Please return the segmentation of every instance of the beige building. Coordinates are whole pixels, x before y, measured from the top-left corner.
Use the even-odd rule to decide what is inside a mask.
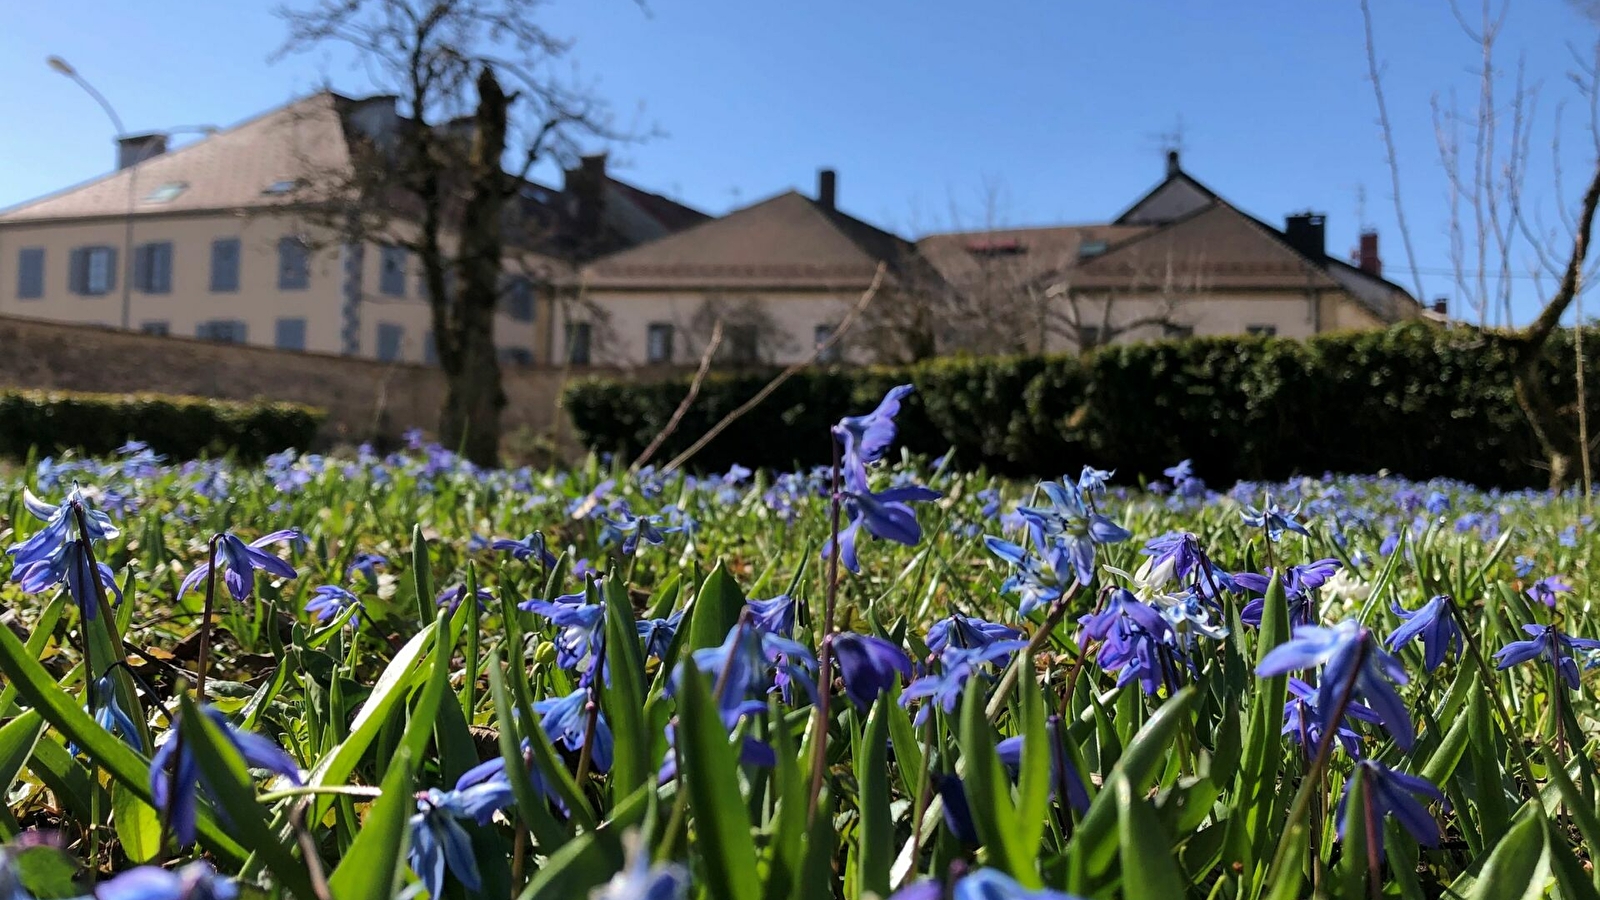
[[[1164,180],[1111,222],[1092,225],[954,232],[926,236],[914,244],[843,213],[836,207],[836,176],[824,169],[815,200],[791,191],[664,238],[597,259],[581,269],[579,281],[558,313],[557,331],[580,360],[618,365],[693,364],[717,318],[724,324],[720,362],[786,364],[806,359],[852,307],[881,262],[889,274],[868,318],[852,330],[836,353],[848,362],[907,356],[904,342],[885,342],[885,326],[928,331],[917,355],[965,350],[995,352],[1083,350],[1110,343],[1188,335],[1256,334],[1303,337],[1331,331],[1374,328],[1423,315],[1422,307],[1404,289],[1382,277],[1375,234],[1363,234],[1361,251],[1352,264],[1326,254],[1324,216],[1307,213],[1288,216],[1281,230],[1242,212],[1186,173],[1172,153]]]
[[[123,138],[116,172],[0,212],[0,314],[400,362],[433,362],[431,315],[419,263],[399,242],[413,226],[392,220],[384,239],[349,241],[306,205],[309,185],[349,178],[355,141],[381,143],[407,122],[396,113],[394,97],[349,98],[323,91],[169,152],[161,134]],[[706,217],[686,207],[610,178],[599,155],[586,158],[559,190],[526,182],[516,206],[526,220],[542,223],[538,236],[509,251],[495,337],[503,361],[513,365],[549,362],[552,282],[566,277],[574,259],[660,237]]]

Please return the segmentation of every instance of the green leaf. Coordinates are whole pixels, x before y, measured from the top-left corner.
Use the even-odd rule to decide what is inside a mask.
[[[1039,889],[1041,882],[1034,862],[1038,845],[1027,846],[1022,843],[1023,834],[1015,828],[1017,813],[1012,797],[1010,782],[1003,769],[995,748],[995,736],[985,714],[985,688],[980,678],[968,679],[961,706],[959,743],[964,764],[965,789],[976,829],[988,855],[988,863],[1008,874],[1029,889]]]
[[[652,737],[649,733],[645,716],[644,662],[632,609],[623,580],[615,573],[605,581],[604,598],[605,656],[610,683],[601,690],[601,703],[614,738],[614,760],[611,782],[613,797],[618,798],[629,796],[641,787],[654,781],[655,772],[651,766]]]
[[[149,764],[137,753],[98,725],[71,696],[56,683],[8,628],[0,627],[0,669],[17,688],[19,694],[51,724],[142,800],[150,804]],[[197,831],[202,843],[220,857],[235,863],[243,862],[247,854],[233,838],[220,827],[208,811],[202,810],[197,823]]]
[[[118,781],[112,784],[112,813],[117,835],[130,859],[137,863],[145,863],[157,856],[161,849],[161,823],[156,810]]]
[[[1554,784],[1566,807],[1566,812],[1574,821],[1585,844],[1590,848],[1600,848],[1600,821],[1591,798],[1585,796],[1575,785],[1566,768],[1548,748],[1541,748],[1540,753],[1547,770],[1547,777]],[[1595,875],[1597,884],[1590,887],[1600,886],[1600,870]]]
[[[328,887],[337,900],[388,900],[396,895],[400,881],[404,875],[409,834],[409,817],[415,806],[414,791],[415,766],[408,750],[402,749],[397,757],[389,763],[381,788],[381,794],[368,810],[362,826],[337,867],[329,877]]]
[[[901,687],[896,683],[890,690],[890,702],[885,705],[892,742],[893,752],[904,795],[908,797],[915,797],[919,787],[918,780],[922,772],[923,760],[922,749],[909,712],[906,708],[900,705]]]
[[[688,650],[719,646],[737,622],[745,604],[745,599],[739,586],[728,572],[724,563],[720,562],[703,581],[693,603],[689,627]]]
[[[716,900],[746,900],[760,895],[755,847],[738,778],[738,764],[719,716],[706,676],[696,666],[685,666],[680,697],[680,722],[677,734],[697,837],[693,847],[701,862],[709,895]]]
[[[26,649],[30,658],[37,660],[42,658],[54,630],[68,602],[68,592],[60,592],[44,609],[26,643]],[[17,693],[16,687],[8,682],[0,690],[0,718],[9,715]]]
[[[1153,812],[1142,798],[1136,794],[1126,775],[1115,779],[1114,792],[1118,810],[1120,856],[1125,900],[1170,900],[1184,897],[1187,883],[1178,870],[1170,843]]]
[[[490,688],[499,727],[498,742],[516,802],[516,807],[543,852],[549,857],[568,841],[568,834],[551,813],[546,798],[537,791],[522,751],[513,704],[506,686],[498,647],[491,652],[488,664]]]
[[[418,622],[432,622],[435,618],[435,609],[431,586],[431,565],[426,540],[423,534],[422,526],[419,522],[412,529],[412,558],[411,562],[413,581],[413,587],[418,614]],[[475,598],[469,596],[463,601],[463,605],[475,603]]]
[[[1543,817],[1535,802],[1529,801],[1500,840],[1474,868],[1457,879],[1450,887],[1450,895],[1465,900],[1535,900],[1542,897],[1551,876]]]
[[[45,729],[45,722],[36,710],[29,710],[0,728],[0,797],[6,796],[21,770],[27,763]],[[15,837],[17,829],[9,811],[0,802],[0,840],[9,841]]]
[[[777,698],[768,699],[770,720],[781,724],[772,729],[772,741],[777,763],[773,770],[777,796],[777,810],[771,821],[769,839],[771,848],[769,869],[763,885],[763,899],[768,900],[783,900],[789,896],[802,870],[807,830],[809,783],[804,763],[807,759],[805,754],[797,756],[791,731],[782,725],[781,710]],[[889,703],[889,709],[899,708]]]
[[[86,892],[74,881],[79,869],[77,861],[64,851],[48,846],[36,845],[14,852],[12,862],[17,881],[24,890],[38,900],[64,900],[82,896]]]
[[[1041,689],[1036,678],[1030,674],[1034,671],[1032,656],[1025,656],[1021,672],[1026,673],[1020,679],[1020,734],[1024,737],[1018,785],[1018,802],[1016,826],[1018,845],[1027,848],[1038,847],[1048,825],[1051,773],[1051,757],[1055,749],[1047,722],[1047,717]]]
[[[282,887],[298,897],[316,897],[309,876],[303,863],[296,858],[293,851],[268,824],[263,808],[257,800],[244,760],[219,726],[197,708],[187,695],[180,698],[179,739],[185,743],[184,751],[192,754],[210,797],[228,816],[230,829],[262,860]]]
[[[1542,816],[1550,865],[1563,900],[1600,900],[1600,892],[1585,874],[1567,843],[1567,838],[1552,820]],[[1588,847],[1592,849],[1595,845],[1589,842]]]
[[[889,735],[887,706],[890,702],[887,694],[881,694],[869,715],[853,757],[861,820],[857,830],[856,862],[857,896],[864,897],[870,892],[886,898],[890,892],[890,869],[892,861],[893,821],[891,813],[888,762]]]

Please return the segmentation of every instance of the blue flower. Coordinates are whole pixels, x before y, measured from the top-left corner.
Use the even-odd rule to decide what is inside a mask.
[[[1141,602],[1129,590],[1118,588],[1112,592],[1101,612],[1083,615],[1079,621],[1083,627],[1079,639],[1080,646],[1086,646],[1090,638],[1102,642],[1096,662],[1103,671],[1118,673],[1117,687],[1123,686],[1137,678],[1146,694],[1153,695],[1165,684],[1171,692],[1176,689],[1175,649],[1171,646],[1173,635],[1170,624],[1157,610]]]
[[[910,680],[912,671],[910,658],[901,648],[882,638],[845,632],[831,636],[832,648],[847,695],[859,709],[868,709],[880,694],[888,690],[894,685],[897,673],[902,679]]]
[[[169,870],[153,865],[140,866],[127,870],[96,886],[93,892],[94,900],[235,900],[239,895],[238,885],[233,879],[218,874],[209,862],[198,860],[176,870]]]
[[[1386,638],[1390,648],[1396,651],[1419,638],[1423,641],[1425,670],[1431,672],[1438,668],[1451,650],[1459,657],[1464,647],[1463,638],[1450,608],[1451,598],[1445,595],[1437,595],[1414,612],[1408,612],[1396,602],[1390,608],[1404,623]]]
[[[984,648],[998,641],[1018,641],[1024,634],[1019,630],[1002,624],[994,623],[978,618],[956,614],[937,622],[929,628],[926,637],[926,646],[935,653],[943,654],[947,647],[968,648]]]
[[[1535,567],[1536,563],[1534,559],[1528,556],[1519,555],[1514,558],[1514,569],[1516,577],[1521,578],[1525,578],[1532,572]]]
[[[991,553],[1010,564],[1015,570],[1002,585],[1002,591],[1019,593],[1018,613],[1024,617],[1040,606],[1052,603],[1059,599],[1071,585],[1063,584],[1063,579],[1073,575],[1073,571],[1054,568],[1048,560],[1033,556],[1024,547],[994,536],[985,536],[985,544]]]
[[[678,610],[665,619],[660,618],[639,620],[635,623],[638,636],[643,640],[643,649],[646,657],[652,657],[664,661],[684,614],[684,610]]]
[[[418,812],[409,820],[411,836],[408,858],[409,863],[435,900],[444,897],[445,877],[447,872],[455,877],[467,891],[474,892],[482,889],[481,875],[471,846],[471,838],[459,822],[456,810],[451,808],[450,799],[444,792],[432,788],[417,799]]]
[[[1026,645],[1024,641],[997,641],[982,647],[966,648],[948,645],[939,656],[939,672],[926,674],[907,685],[901,695],[901,706],[908,706],[917,698],[930,700],[918,712],[914,721],[919,727],[925,722],[934,704],[948,714],[953,713],[969,678],[981,674],[992,664],[1008,660],[1013,653]]]
[[[1085,496],[1103,496],[1109,479],[1115,474],[1114,470],[1101,470],[1085,465],[1082,470],[1077,483],[1078,490]]]
[[[865,415],[843,417],[833,429],[835,435],[839,437],[845,448],[846,455],[852,455],[864,464],[874,463],[881,459],[896,436],[896,426],[894,418],[900,410],[902,400],[915,389],[908,384],[891,388],[873,411]]]
[[[142,751],[140,732],[132,719],[119,705],[114,684],[110,676],[106,675],[96,679],[94,683],[94,719],[107,732],[118,735],[130,746],[137,750]]]
[[[858,461],[852,465],[847,461],[844,471],[844,489],[840,495],[850,523],[839,533],[837,543],[842,564],[853,573],[860,573],[857,546],[859,531],[863,527],[874,536],[908,546],[914,546],[921,541],[922,530],[909,503],[937,499],[942,496],[939,492],[917,485],[889,488],[880,492],[872,492],[868,486],[865,470]],[[836,541],[830,536],[822,551],[823,559],[831,557]]]
[[[304,536],[297,529],[284,529],[267,534],[248,544],[229,532],[222,533],[217,543],[217,549],[222,558],[220,564],[225,567],[225,582],[233,598],[238,601],[249,600],[253,593],[255,570],[261,570],[280,578],[294,578],[298,574],[291,564],[260,549],[272,543],[302,541]],[[182,596],[205,579],[217,562],[213,559],[196,567],[181,583],[178,596]]]
[[[1450,510],[1452,504],[1450,498],[1442,492],[1435,490],[1429,494],[1424,503],[1426,510],[1433,515],[1441,515]]]
[[[969,874],[957,881],[951,893],[952,900],[1080,900],[1073,895],[1047,888],[1035,890],[1025,888],[1015,880],[996,869],[983,868]]]
[[[378,577],[377,568],[388,566],[388,559],[380,554],[365,552],[361,552],[355,556],[347,567],[345,575],[347,579],[353,574],[359,572],[364,578],[369,586],[375,588],[378,583]]]
[[[1095,545],[1120,542],[1131,537],[1131,533],[1101,514],[1090,510],[1078,486],[1044,481],[1039,486],[1050,505],[1042,507],[1019,507],[1018,511],[1027,522],[1037,550],[1046,558],[1057,573],[1074,572],[1080,583],[1087,585],[1094,577]]]
[[[1579,671],[1571,652],[1577,650],[1600,650],[1600,640],[1570,637],[1553,627],[1534,624],[1523,625],[1523,631],[1534,636],[1528,640],[1512,642],[1494,654],[1498,669],[1505,669],[1520,663],[1541,659],[1556,670],[1569,689],[1577,690],[1579,686]]]
[[[635,515],[626,501],[619,501],[612,511],[616,518],[603,514],[599,517],[604,524],[600,536],[601,546],[619,545],[620,552],[625,556],[633,555],[641,540],[650,545],[661,545],[665,540],[665,534],[682,530],[678,527],[662,527],[663,518],[659,515]]]
[[[768,768],[775,767],[777,762],[775,750],[770,745],[746,734],[739,743],[738,761],[740,765],[758,766]],[[675,749],[675,725],[670,721],[665,728],[668,750],[663,763],[658,773],[658,784],[665,784],[675,778],[677,774],[678,755]],[[749,708],[753,712],[757,707],[764,708],[758,701],[753,701]]]
[[[465,598],[466,592],[466,585],[457,583],[442,590],[435,597],[436,606],[447,608],[449,614],[453,616]],[[480,610],[485,609],[486,605],[494,600],[493,593],[486,588],[480,587],[475,593],[477,604]]]
[[[687,894],[690,882],[688,870],[679,863],[660,863],[652,866],[650,853],[640,840],[637,832],[624,833],[623,842],[627,852],[627,864],[607,883],[590,895],[590,900],[682,900]]]
[[[1151,569],[1159,569],[1169,565],[1173,574],[1180,582],[1199,570],[1209,561],[1196,533],[1183,531],[1172,531],[1154,538],[1147,542],[1141,553],[1151,558]]]
[[[1322,718],[1317,703],[1317,689],[1298,678],[1290,677],[1287,681],[1288,692],[1292,695],[1283,706],[1285,723],[1280,733],[1289,736],[1302,746],[1307,756],[1313,755],[1320,742],[1322,732]],[[1348,755],[1356,757],[1359,744],[1359,735],[1341,721],[1335,736]],[[1345,718],[1378,724],[1378,717],[1368,706],[1352,701],[1346,707]]]
[[[599,657],[604,628],[604,605],[585,603],[586,593],[574,593],[560,596],[553,601],[532,599],[519,604],[520,609],[533,612],[549,619],[559,630],[555,642],[557,649],[557,665],[565,669],[577,670],[585,673],[581,683],[587,685],[592,679],[595,660]]]
[[[1279,540],[1285,530],[1291,531],[1309,537],[1310,533],[1297,519],[1299,507],[1289,510],[1283,510],[1269,494],[1260,509],[1246,505],[1241,513],[1243,521],[1247,526],[1264,529],[1269,539],[1273,541]]]
[[[752,612],[752,624],[760,630],[776,634],[788,638],[792,638],[796,620],[796,602],[787,594],[764,600],[749,600],[746,604]]]
[[[975,846],[981,843],[965,790],[964,780],[957,776],[936,772],[931,774],[931,781],[943,804],[942,816],[944,823],[954,837],[962,844]]]
[[[586,743],[590,745],[590,757],[597,772],[610,771],[613,758],[613,737],[603,714],[595,713],[593,735],[589,733],[590,698],[588,689],[581,688],[563,697],[543,700],[533,704],[534,711],[542,716],[541,727],[552,741],[575,753],[581,752]]]
[[[326,623],[338,617],[347,608],[361,606],[359,598],[345,588],[334,585],[322,585],[315,589],[305,605],[305,611],[319,622]],[[351,621],[359,626],[360,616],[359,612],[352,616]]]
[[[180,731],[174,729],[160,746],[151,761],[150,782],[153,804],[170,826],[180,846],[188,846],[194,842],[197,818],[197,790],[202,787],[211,792],[192,752]],[[276,743],[262,736],[237,729],[217,710],[209,706],[201,706],[197,710],[213,722],[249,767],[276,772],[296,787],[302,783],[299,767]]]
[[[1364,796],[1373,814],[1380,822],[1383,816],[1392,814],[1401,825],[1420,845],[1431,847],[1438,845],[1439,833],[1437,823],[1429,813],[1425,804],[1417,800],[1418,795],[1443,802],[1444,797],[1437,787],[1425,779],[1393,770],[1376,760],[1360,760],[1348,778],[1337,809],[1337,833],[1342,840],[1346,837],[1348,822],[1348,803],[1351,787],[1358,771],[1363,775]],[[1377,829],[1379,836],[1379,854],[1383,851],[1381,829]]]
[[[1330,720],[1346,700],[1353,701],[1358,694],[1373,710],[1400,747],[1409,752],[1414,742],[1414,730],[1407,710],[1391,682],[1405,685],[1408,679],[1399,663],[1376,643],[1369,630],[1351,619],[1332,627],[1301,626],[1294,629],[1294,638],[1272,649],[1256,668],[1256,675],[1268,676],[1284,675],[1290,671],[1323,665],[1316,705],[1322,730],[1335,726]],[[1354,681],[1350,697],[1342,694],[1353,677]]]
[[[25,593],[39,593],[64,582],[85,619],[93,620],[98,612],[98,599],[95,589],[95,578],[120,603],[121,595],[109,566],[99,561],[92,572],[83,545],[77,538],[77,518],[73,507],[82,505],[89,540],[103,542],[117,538],[119,532],[105,512],[94,510],[79,488],[74,486],[63,503],[57,507],[40,500],[24,487],[23,504],[30,514],[46,523],[43,529],[7,550],[14,560],[12,580],[18,582]]]
[[[505,539],[494,539],[489,546],[495,551],[508,552],[516,560],[522,562],[536,560],[547,569],[554,566],[557,561],[557,556],[547,548],[543,533],[536,531],[519,540]],[[631,550],[625,552],[631,554]]]
[[[1572,588],[1562,580],[1560,576],[1552,575],[1534,582],[1525,592],[1529,598],[1553,608],[1556,604],[1558,594],[1572,593]]]
[[[811,673],[816,670],[816,660],[808,649],[793,640],[741,623],[732,626],[722,645],[693,651],[692,662],[700,670],[708,674],[717,692],[716,700],[725,726],[732,729],[741,716],[766,709],[764,701],[752,699],[752,695],[765,696],[769,691],[784,689],[791,683],[798,683],[811,696],[815,696],[815,685]],[[673,674],[672,687],[675,692],[681,682],[681,668]]]
[[[1192,462],[1188,458],[1175,465],[1164,470],[1163,474],[1172,481],[1172,489],[1178,497],[1193,499],[1205,495],[1205,484],[1203,480],[1194,476]]]
[[[1051,778],[1050,796],[1054,798],[1065,794],[1069,806],[1080,815],[1086,813],[1090,804],[1090,799],[1084,779],[1077,769],[1063,742],[1065,737],[1060,726],[1061,722],[1059,716],[1051,716],[1047,722],[1046,735],[1051,744],[1050,764]],[[1000,760],[1015,778],[1021,766],[1026,735],[1019,735],[1001,740],[996,748]]]

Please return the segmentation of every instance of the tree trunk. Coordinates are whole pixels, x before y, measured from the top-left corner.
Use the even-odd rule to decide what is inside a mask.
[[[475,132],[469,164],[469,192],[462,214],[457,264],[460,288],[450,313],[452,359],[441,358],[449,384],[440,422],[441,441],[446,447],[457,448],[472,462],[490,467],[499,463],[500,415],[506,402],[496,352],[493,329],[502,266],[503,214],[507,178],[500,164],[506,145],[509,100],[489,67],[485,67],[477,80],[479,99],[475,115]]]

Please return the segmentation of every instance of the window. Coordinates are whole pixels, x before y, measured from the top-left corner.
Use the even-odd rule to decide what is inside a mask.
[[[566,325],[566,337],[567,359],[569,363],[576,365],[589,365],[591,361],[591,345],[592,331],[591,324],[586,322],[573,322]]]
[[[1105,240],[1084,240],[1079,244],[1078,251],[1078,257],[1081,259],[1088,259],[1102,254],[1108,249],[1108,242]]]
[[[173,246],[171,242],[153,242],[140,245],[135,248],[135,260],[134,282],[137,289],[146,294],[170,294],[172,287],[173,259]]]
[[[220,319],[200,322],[197,326],[196,333],[197,338],[225,343],[245,343],[247,336],[247,326],[243,321],[237,320]]]
[[[301,317],[277,318],[275,330],[275,345],[278,349],[301,351],[306,350],[306,334],[307,326],[306,319]]]
[[[432,366],[439,364],[436,340],[432,330],[425,333],[423,343],[423,352],[425,364]]]
[[[533,361],[533,353],[527,347],[501,347],[498,352],[500,361],[506,364],[523,366],[532,365]]]
[[[271,183],[263,190],[262,194],[275,195],[286,194],[292,192],[297,186],[296,181],[292,179],[279,179]]]
[[[520,322],[531,322],[534,318],[533,284],[527,277],[515,276],[508,280],[503,292],[505,312],[513,319]]]
[[[1087,350],[1098,346],[1102,343],[1101,330],[1098,326],[1082,326],[1077,329],[1078,333],[1078,344],[1080,351]]]
[[[387,296],[402,297],[406,296],[406,274],[408,255],[406,248],[392,245],[385,245],[381,247],[379,286],[380,293]]]
[[[240,240],[236,238],[223,238],[214,240],[211,245],[210,291],[217,293],[238,291],[240,282]]]
[[[1163,327],[1165,337],[1169,338],[1178,339],[1192,337],[1194,333],[1194,326],[1181,324],[1170,323],[1166,323]]]
[[[1249,335],[1264,337],[1272,337],[1276,335],[1277,329],[1275,325],[1259,324],[1246,325],[1246,331]]]
[[[78,248],[72,251],[69,263],[69,288],[72,293],[88,296],[103,295],[114,289],[116,284],[116,249],[108,246],[91,246]]]
[[[24,248],[18,251],[18,270],[17,299],[35,299],[42,298],[44,294],[44,276],[45,252],[43,248]]]
[[[185,191],[189,185],[185,182],[169,182],[159,186],[149,193],[144,199],[147,203],[167,203],[175,199]]]
[[[726,351],[725,360],[733,364],[742,365],[752,364],[758,361],[759,342],[759,331],[755,324],[738,324],[727,328],[725,343]]]
[[[828,323],[816,325],[814,329],[814,347],[821,348],[833,337],[835,330],[835,325]],[[840,360],[840,348],[838,344],[819,351],[817,361],[825,363],[832,363]]]
[[[404,335],[404,329],[402,325],[391,323],[379,323],[377,329],[377,356],[380,361],[396,361],[400,359]]]
[[[308,288],[310,272],[310,254],[306,243],[299,237],[287,236],[280,239],[278,250],[278,286],[280,290],[303,290]]]
[[[162,320],[149,320],[141,323],[139,329],[141,333],[158,336],[168,336],[170,333],[170,327],[169,322]]]
[[[673,356],[673,346],[674,330],[672,325],[668,323],[652,323],[647,326],[647,362],[654,364],[671,364]]]

